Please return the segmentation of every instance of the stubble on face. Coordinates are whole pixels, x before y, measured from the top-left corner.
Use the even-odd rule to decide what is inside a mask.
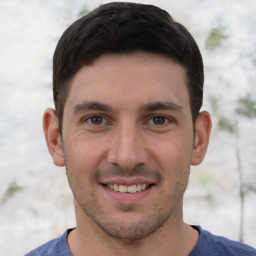
[[[117,210],[123,213],[128,213],[129,218],[125,219],[116,217],[111,218],[111,213],[106,212],[100,204],[94,189],[89,190],[79,175],[74,175],[73,165],[71,163],[70,164],[66,156],[66,166],[68,181],[76,201],[86,216],[88,216],[92,223],[97,225],[103,232],[113,238],[131,241],[137,241],[146,238],[161,228],[171,217],[175,211],[178,205],[182,203],[183,196],[187,186],[190,166],[183,167],[187,170],[176,170],[180,177],[174,186],[169,188],[170,193],[168,195],[161,197],[153,211],[149,215],[139,219],[136,210],[136,206],[132,205],[118,205]],[[164,181],[162,175],[159,171],[144,167],[138,167],[135,169],[127,172],[118,167],[113,166],[113,168],[109,170],[98,170],[90,176],[90,184],[91,188],[95,188],[95,186],[99,186],[99,179],[116,176],[123,177],[140,175],[140,176],[153,178],[156,180],[159,188]],[[74,173],[79,173],[84,170],[79,170]],[[188,173],[185,177],[184,173]]]
[[[182,214],[182,199],[187,185],[191,160],[192,136],[192,122],[189,104],[189,97],[185,81],[186,74],[183,67],[162,56],[142,53],[124,55],[106,55],[96,60],[92,66],[83,68],[77,73],[72,82],[72,89],[67,100],[64,113],[63,138],[65,161],[69,183],[75,198],[76,212],[79,208],[80,217],[76,219],[85,226],[91,224],[98,232],[102,232],[114,238],[135,240],[147,237],[162,227],[170,228],[173,223],[183,223]],[[107,175],[116,179],[131,175],[148,178],[151,174],[156,183],[148,195],[137,203],[131,204],[119,203],[102,191],[100,180]],[[92,100],[110,106],[110,110],[105,108],[102,115],[102,108],[85,109],[78,114],[72,112],[78,103]],[[110,125],[99,125],[100,129],[92,129],[90,123],[86,118],[95,113],[110,121]],[[147,119],[153,115],[168,117],[167,125],[156,125]],[[120,137],[128,133],[130,127],[133,133],[126,145],[126,139],[119,145]],[[127,168],[135,165],[139,168],[132,170],[113,169],[114,164]],[[121,159],[123,150],[126,156],[131,152],[132,158]],[[161,107],[155,107],[154,102],[160,102]],[[166,108],[166,102],[171,103],[172,108]],[[138,127],[143,129],[136,132]]]

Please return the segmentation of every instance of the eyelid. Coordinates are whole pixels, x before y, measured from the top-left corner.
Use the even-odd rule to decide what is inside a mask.
[[[96,114],[92,114],[82,117],[79,122],[82,124],[85,123],[89,124],[89,125],[94,127],[108,125],[113,125],[113,120],[109,117],[104,114],[100,113],[94,113]],[[144,120],[143,125],[148,125],[161,127],[169,125],[167,124],[177,123],[175,119],[172,117],[168,115],[162,114],[151,114],[147,116],[146,116]],[[153,118],[157,117],[165,118],[165,120],[166,120],[164,124],[157,125],[152,123],[148,123],[154,119]],[[89,121],[87,121],[94,117],[100,117],[103,119],[103,123],[98,125],[96,125]]]
[[[174,118],[171,117],[166,115],[160,114],[154,114],[150,115],[147,119],[148,120],[144,123],[149,123],[149,121],[153,120],[153,118],[157,117],[164,118],[169,122],[167,123],[171,123],[175,122]],[[165,125],[167,124],[162,124]],[[159,126],[161,126],[160,124]]]
[[[87,123],[92,126],[96,126],[94,127],[105,125],[112,122],[109,121],[109,117],[108,119],[105,115],[101,114],[91,114],[86,116],[85,115],[82,119],[81,117],[80,123]],[[89,120],[94,117],[99,117],[103,119],[103,123],[98,125],[92,124],[94,123],[87,121]]]
[[[89,121],[90,120],[89,124],[90,123],[92,125],[98,126],[99,125],[103,125],[107,123],[107,121],[104,117],[96,115],[95,116],[91,116],[86,119],[86,121]],[[102,119],[102,123],[97,125],[92,123],[92,119],[95,118],[101,118]]]

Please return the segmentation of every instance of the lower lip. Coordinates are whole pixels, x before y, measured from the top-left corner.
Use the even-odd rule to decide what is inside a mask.
[[[143,199],[147,197],[154,187],[154,185],[152,185],[148,188],[145,190],[139,192],[133,193],[123,193],[114,191],[102,185],[101,186],[106,193],[112,198],[120,203],[125,204],[133,204],[138,202]]]

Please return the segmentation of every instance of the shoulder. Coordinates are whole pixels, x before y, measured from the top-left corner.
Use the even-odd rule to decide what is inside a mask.
[[[25,255],[26,256],[72,256],[72,255],[68,247],[67,240],[66,241],[67,236],[70,231],[71,230],[66,230],[63,235],[48,242],[41,246],[37,248]]]
[[[198,226],[193,226],[200,234],[199,239],[194,249],[191,253],[190,256],[198,256],[202,255],[215,256],[239,256],[243,255],[250,256],[256,256],[256,249],[240,242],[234,241],[224,237],[220,236],[216,236]]]

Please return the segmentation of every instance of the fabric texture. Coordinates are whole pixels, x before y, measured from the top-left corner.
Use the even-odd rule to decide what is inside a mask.
[[[226,237],[216,236],[198,226],[191,226],[195,229],[198,230],[199,234],[200,234],[199,239],[195,247],[191,253],[190,252],[189,256],[256,256],[256,249],[245,244],[225,238]]]
[[[242,243],[230,240],[224,237],[212,235],[211,233],[203,229],[199,226],[191,226],[198,231],[200,235],[197,243],[195,247],[189,256],[256,256],[256,249]],[[73,229],[69,229],[60,237],[52,240],[27,254],[24,256],[72,256],[67,243],[67,234]]]
[[[67,239],[67,237],[70,231],[72,231],[72,229],[69,229],[65,231],[63,235],[58,238],[54,239],[39,247],[24,256],[72,256],[72,255],[68,246]]]

